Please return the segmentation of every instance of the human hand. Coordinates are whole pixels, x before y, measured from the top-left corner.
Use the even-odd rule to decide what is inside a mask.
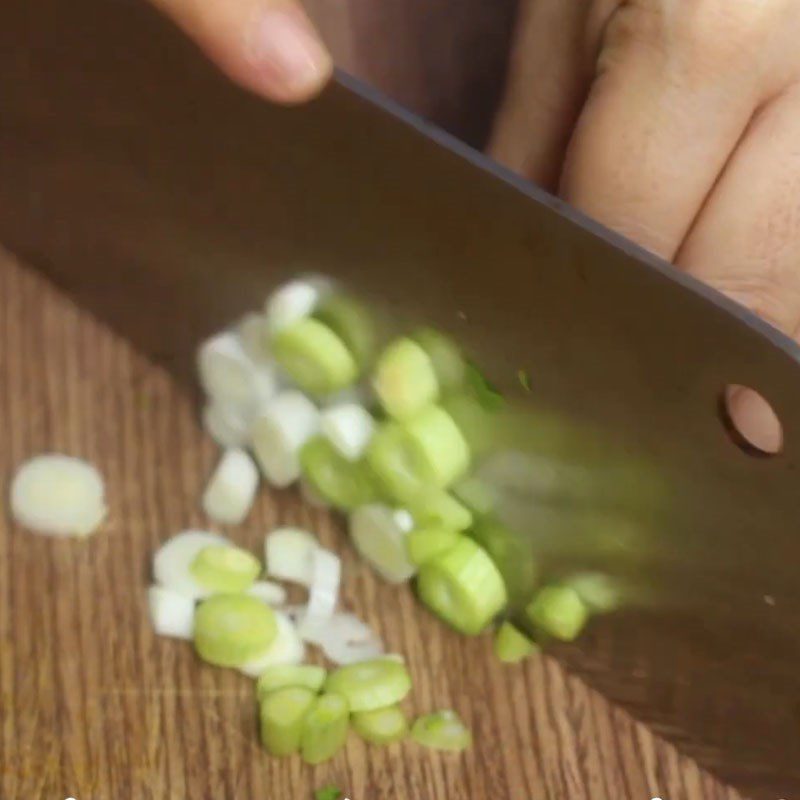
[[[796,0],[522,0],[520,21],[505,100],[498,115],[490,150],[497,159],[547,188],[558,190],[569,203],[737,300],[794,338],[800,338],[800,46],[800,2]],[[781,426],[768,406],[755,392],[741,391],[729,396],[729,410],[742,435],[763,450],[773,452],[781,447]]]
[[[275,102],[292,104],[310,99],[324,87],[331,75],[333,62],[298,0],[151,0],[153,4],[173,19],[229,77],[241,85]]]

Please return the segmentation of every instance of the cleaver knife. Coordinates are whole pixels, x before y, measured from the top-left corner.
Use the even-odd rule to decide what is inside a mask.
[[[489,160],[342,73],[319,99],[303,108],[275,109],[227,84],[172,28],[139,3],[121,0],[6,0],[0,9],[0,242],[41,269],[144,350],[189,381],[197,341],[258,304],[273,287],[300,272],[322,272],[349,286],[388,319],[436,325],[459,340],[513,407],[515,450],[488,475],[509,525],[504,564],[523,598],[533,578],[525,563],[554,578],[586,572],[613,580],[623,599],[612,613],[600,615],[575,644],[552,645],[562,662],[722,777],[756,798],[790,797],[800,792],[800,510],[800,351],[794,343],[738,306],[493,164]],[[721,410],[725,387],[732,384],[753,387],[768,399],[782,422],[785,444],[778,455],[761,454],[737,439]]]

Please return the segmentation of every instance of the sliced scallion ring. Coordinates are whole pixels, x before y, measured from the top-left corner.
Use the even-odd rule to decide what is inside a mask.
[[[374,355],[375,347],[375,327],[371,316],[363,306],[353,298],[340,294],[334,294],[326,298],[315,311],[314,316],[326,325],[340,337],[355,358],[361,371],[369,365]]]
[[[192,574],[192,564],[199,553],[208,546],[231,546],[230,541],[216,534],[205,531],[188,530],[175,535],[164,543],[155,554],[153,564],[154,578],[158,584],[193,599],[203,598],[213,594],[213,589],[200,583]]]
[[[436,400],[439,390],[435,369],[430,357],[418,343],[410,339],[404,338],[396,341],[386,348],[379,358],[375,368],[372,385],[383,407],[390,416],[401,420],[411,417]]]
[[[53,536],[88,536],[98,528],[107,514],[104,482],[98,470],[86,461],[60,454],[45,454],[33,458],[22,465],[14,477],[10,492],[11,510],[15,520],[33,532]]]
[[[361,738],[368,742],[379,745],[386,745],[404,739],[408,733],[408,723],[405,715],[398,705],[364,712],[357,712],[352,715],[351,721],[354,729]]]
[[[467,442],[452,417],[440,406],[429,406],[407,421],[405,427],[411,443],[415,447],[416,463],[420,465],[423,474],[435,487],[447,487],[465,473],[470,464],[470,452]]]
[[[539,650],[535,642],[529,638],[511,623],[506,621],[500,627],[495,637],[494,646],[495,653],[499,660],[505,663],[513,664],[518,663]]]
[[[193,635],[195,606],[193,599],[161,586],[151,586],[148,590],[148,604],[150,617],[155,633],[161,636],[191,640]]]
[[[589,611],[578,593],[574,588],[564,585],[554,585],[541,588],[526,609],[526,614],[536,628],[551,636],[562,641],[572,641],[578,637],[588,621]]]
[[[310,532],[295,528],[277,528],[265,537],[265,557],[267,574],[274,578],[307,586],[311,584],[313,573],[312,555],[319,545],[316,538]]]
[[[323,666],[307,665],[274,665],[266,668],[259,677],[257,684],[257,696],[262,699],[271,692],[290,687],[301,687],[316,692],[320,691],[324,683],[327,674]]]
[[[240,667],[263,655],[278,635],[278,624],[274,610],[255,598],[242,594],[218,594],[200,602],[195,614],[194,637],[195,648],[199,656],[208,663],[226,667]]]
[[[418,594],[425,605],[455,629],[467,635],[478,635],[507,604],[507,593],[503,579],[497,568],[484,549],[468,538],[462,537],[451,549],[426,562],[420,569],[417,581]]]
[[[321,412],[320,428],[322,433],[341,456],[349,461],[358,461],[364,454],[376,427],[374,419],[368,410],[361,405],[353,403],[346,403],[328,407]]]
[[[447,336],[431,328],[424,328],[414,332],[413,339],[425,350],[433,365],[438,384],[443,391],[448,391],[463,384],[465,377],[466,363],[460,348]]]
[[[276,756],[287,756],[299,752],[304,728],[304,721],[316,699],[315,693],[308,688],[291,686],[269,693],[260,701],[260,726],[262,743],[270,754]]]
[[[349,710],[347,701],[343,696],[328,691],[316,698],[304,719],[301,741],[301,752],[304,761],[309,764],[318,764],[329,760],[344,746],[349,728]]]
[[[457,714],[451,710],[445,710],[422,716],[416,719],[412,726],[411,737],[419,744],[427,748],[452,752],[461,752],[470,746],[472,739],[471,733]]]
[[[351,710],[355,712],[370,711],[397,704],[408,694],[411,688],[411,678],[405,666],[393,660],[380,658],[338,668],[328,676],[325,686],[326,691],[338,693],[346,698]]]
[[[323,323],[311,318],[305,318],[281,330],[273,340],[273,353],[278,363],[302,390],[316,396],[323,396],[340,390],[355,382],[358,376],[358,367],[353,356],[339,337]]]
[[[294,624],[286,614],[276,610],[274,614],[277,628],[277,634],[273,640],[262,653],[239,666],[241,672],[251,677],[258,678],[269,668],[281,665],[299,665],[305,657],[305,647]]]
[[[254,582],[261,570],[260,562],[250,553],[240,548],[228,545],[209,545],[200,550],[192,561],[190,568],[191,574],[200,585],[214,593],[234,593],[246,591]]]
[[[330,504],[340,510],[349,510],[376,500],[378,495],[377,482],[369,467],[363,463],[350,461],[342,456],[325,437],[317,436],[309,441],[303,448],[300,455],[301,468],[305,478],[317,492]]]
[[[253,506],[258,486],[258,470],[251,456],[242,449],[228,449],[224,453],[210,479],[202,499],[203,510],[212,519],[223,524],[236,525],[243,521]]]
[[[453,529],[442,526],[427,526],[413,529],[407,536],[406,543],[409,558],[416,566],[421,566],[451,549],[459,540],[461,534]]]
[[[473,516],[470,510],[444,489],[433,487],[426,487],[408,501],[408,507],[417,525],[424,526],[440,526],[449,528],[456,531],[465,531],[473,525]]]
[[[416,572],[416,567],[409,557],[406,542],[409,528],[402,528],[393,509],[380,504],[368,504],[360,507],[350,515],[349,528],[351,539],[359,554],[386,580],[393,583],[401,583],[410,579]]]

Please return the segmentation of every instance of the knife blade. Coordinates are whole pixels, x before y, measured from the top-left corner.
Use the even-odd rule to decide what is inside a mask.
[[[794,343],[739,307],[502,169],[456,140],[342,73],[320,100],[298,109],[274,109],[233,88],[153,12],[125,0],[8,0],[0,12],[0,241],[48,274],[147,352],[187,379],[198,340],[258,303],[273,286],[303,270],[324,271],[354,289],[392,319],[430,322],[457,337],[519,411],[514,428],[524,459],[503,470],[503,507],[515,533],[507,542],[508,565],[529,558],[554,575],[583,568],[601,572],[626,586],[631,599],[619,612],[598,620],[580,642],[554,650],[571,668],[724,777],[760,798],[800,791],[800,589],[796,580],[800,417],[800,352]],[[719,411],[722,392],[731,383],[753,386],[768,398],[784,425],[785,449],[773,458],[752,453],[731,438]],[[532,377],[530,395],[518,383],[520,369]],[[532,572],[521,569],[520,595]]]

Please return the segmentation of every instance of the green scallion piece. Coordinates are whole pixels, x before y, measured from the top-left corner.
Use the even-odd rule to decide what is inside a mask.
[[[257,683],[257,695],[261,699],[271,692],[293,687],[308,689],[317,693],[323,686],[327,673],[323,667],[312,665],[276,665],[266,669],[260,676]]]
[[[383,407],[390,416],[401,420],[412,416],[437,399],[439,389],[435,369],[431,359],[422,347],[411,339],[404,338],[396,341],[387,347],[378,359],[373,378],[373,387]]]
[[[445,490],[430,486],[424,488],[412,498],[407,501],[406,505],[418,526],[442,526],[458,531],[465,531],[473,525],[473,516],[471,511],[454,496]]]
[[[510,622],[504,622],[497,632],[494,643],[494,650],[496,655],[502,663],[516,664],[539,650],[538,646]]]
[[[588,608],[575,589],[565,585],[555,585],[542,588],[526,608],[526,614],[536,628],[553,637],[562,641],[573,641],[581,633],[589,618]]]
[[[263,654],[273,642],[278,634],[278,626],[274,612],[265,603],[251,596],[242,594],[219,594],[204,600],[198,607],[195,615],[194,642],[198,655],[208,663],[226,667],[239,667]]]
[[[368,742],[379,745],[386,745],[404,739],[408,733],[408,723],[405,715],[398,705],[364,712],[357,712],[352,715],[351,721],[354,729],[361,738]]]
[[[257,558],[247,551],[240,548],[226,545],[210,545],[200,550],[190,565],[189,571],[196,581],[206,589],[219,593],[234,593],[243,592],[251,586],[261,572],[261,565]]]
[[[299,751],[305,726],[305,720],[315,701],[315,694],[310,689],[299,687],[287,687],[267,694],[260,703],[260,727],[262,743],[269,753],[275,756],[284,756],[293,754]]]
[[[451,549],[458,541],[461,534],[453,529],[441,526],[427,526],[413,529],[406,537],[406,545],[409,557],[415,565],[421,566]]]
[[[470,746],[472,739],[471,733],[457,714],[451,710],[444,710],[417,718],[413,724],[411,731],[411,737],[419,744],[428,748],[451,752],[461,752]]]
[[[325,693],[314,700],[304,720],[300,746],[303,759],[308,764],[319,764],[332,758],[345,744],[349,726],[349,710],[347,701],[341,694]]]
[[[462,536],[451,549],[433,558],[422,566],[417,577],[417,591],[424,604],[453,628],[467,635],[477,635],[503,610],[507,601],[507,592],[502,576],[488,554],[472,540]]]
[[[447,336],[431,328],[423,328],[413,334],[413,339],[424,349],[431,361],[440,387],[442,391],[447,391],[461,385],[465,379],[466,362],[459,346]]]
[[[352,712],[372,711],[397,704],[407,695],[411,688],[410,676],[404,664],[388,658],[380,658],[342,667],[331,673],[326,680],[325,687],[326,691],[337,693],[346,698]]]
[[[358,367],[355,359],[341,339],[327,326],[318,320],[308,317],[296,322],[276,334],[272,344],[273,354],[280,365],[303,391],[316,396],[329,394],[345,388],[354,383],[358,376]]]
[[[423,491],[427,487],[426,477],[422,472],[407,432],[401,425],[395,422],[387,422],[380,426],[373,436],[366,453],[366,460],[378,478],[386,494],[396,502],[403,503]]]
[[[407,421],[405,427],[411,443],[416,449],[416,459],[423,474],[433,486],[445,488],[462,476],[468,469],[470,462],[470,452],[468,444],[451,415],[439,406],[429,406]]]
[[[323,301],[319,308],[314,312],[314,316],[326,325],[339,336],[354,357],[361,371],[367,368],[374,357],[376,342],[374,321],[363,305],[351,297],[339,294],[334,294]]]
[[[327,786],[316,791],[314,795],[314,800],[342,800],[344,792],[335,786]]]
[[[379,494],[376,479],[370,467],[364,462],[352,462],[340,454],[327,438],[318,435],[303,446],[300,456],[301,468],[306,479],[316,492],[326,501],[340,510],[350,510],[378,499]]]

